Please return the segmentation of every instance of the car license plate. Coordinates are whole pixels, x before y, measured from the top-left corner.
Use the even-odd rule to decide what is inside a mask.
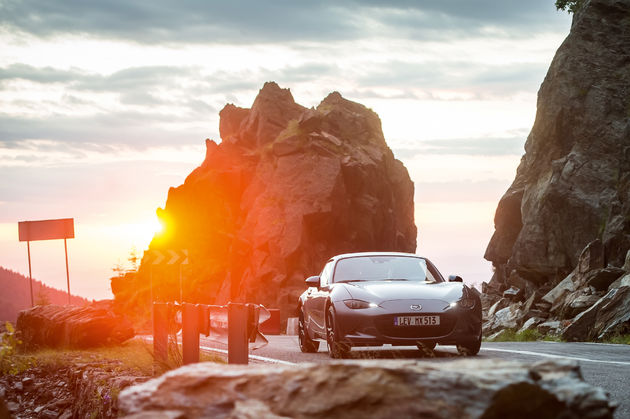
[[[394,318],[394,326],[435,326],[440,325],[440,316],[398,316]]]

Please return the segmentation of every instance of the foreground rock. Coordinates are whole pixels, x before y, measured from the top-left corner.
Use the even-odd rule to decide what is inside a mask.
[[[140,374],[135,370],[126,370],[120,361],[109,361],[87,362],[82,359],[74,359],[69,355],[59,354],[56,364],[31,366],[27,371],[14,375],[0,375],[0,418],[14,417],[19,418],[118,418],[117,396],[122,388],[145,381],[149,378]],[[2,398],[6,401],[6,410],[3,415]]]
[[[118,396],[121,416],[138,417],[287,418],[372,418],[395,417],[468,418],[545,417],[586,418],[612,418],[614,408],[604,390],[585,384],[576,364],[547,362],[530,365],[499,361],[463,361],[435,364],[409,361],[386,361],[376,364],[372,361],[341,362],[326,364],[302,364],[294,366],[234,366],[205,363],[184,367],[142,384],[127,388]]]
[[[133,327],[122,317],[113,313],[110,302],[104,301],[85,307],[51,305],[37,306],[20,312],[17,322],[17,330],[21,335],[21,339],[27,347],[49,347],[84,348],[121,343],[133,337],[134,333]]]
[[[407,171],[386,144],[379,117],[365,106],[345,99],[338,93],[331,93],[313,110],[295,103],[289,90],[269,81],[260,91],[250,109],[227,105],[220,113],[221,144],[207,139],[205,161],[186,178],[183,185],[169,190],[165,208],[157,211],[166,226],[165,234],[154,237],[151,249],[188,249],[190,266],[184,272],[184,293],[188,301],[221,304],[231,301],[244,301],[281,309],[281,317],[294,316],[297,298],[305,290],[304,279],[319,272],[327,259],[338,253],[360,251],[415,251],[417,231],[414,223],[413,186]],[[179,298],[179,273],[152,264],[145,257],[138,275],[128,281],[117,279],[112,281],[112,289],[119,302],[135,298],[138,302],[148,300],[150,275],[153,280],[153,296],[167,302]]]
[[[620,279],[630,268],[625,262],[630,246],[630,127],[628,116],[630,105],[630,34],[627,30],[627,17],[630,12],[630,2],[615,0],[589,0],[574,16],[570,33],[558,50],[539,91],[536,120],[525,145],[525,152],[513,183],[500,201],[495,214],[495,232],[486,250],[485,258],[492,262],[495,269],[492,279],[484,287],[487,305],[506,297],[511,305],[528,300],[535,292],[543,297],[510,321],[519,327],[533,317],[561,322],[561,329],[595,304],[607,311],[622,313],[621,309],[611,306],[622,300],[613,299],[608,304],[598,303],[611,288],[619,288],[628,282]],[[570,336],[604,336],[594,332],[574,334]],[[581,317],[581,330],[586,321],[603,315]],[[496,320],[487,318],[495,322],[484,329],[496,329]]]

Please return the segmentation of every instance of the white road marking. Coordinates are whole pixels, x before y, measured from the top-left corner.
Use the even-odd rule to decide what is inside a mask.
[[[504,349],[494,348],[486,348],[482,347],[481,351],[493,351],[500,352],[515,353],[525,355],[529,355],[552,358],[564,359],[587,362],[599,363],[621,365],[630,366],[630,362],[618,361],[614,361],[600,360],[578,357],[559,355],[542,353],[538,352],[526,351]]]
[[[296,365],[298,364],[287,361],[259,356],[250,354],[248,357],[250,359],[268,363],[276,364],[289,365]],[[219,353],[228,356],[228,351],[226,350],[204,346],[200,346],[200,349],[208,351],[213,352]],[[142,339],[148,341],[153,341],[153,336],[138,336]]]
[[[264,357],[250,354],[248,357],[249,359],[269,363],[287,365],[297,365],[294,363],[277,359]],[[228,354],[227,350],[220,349],[204,346],[200,346],[200,349],[208,351],[220,353],[224,355]]]

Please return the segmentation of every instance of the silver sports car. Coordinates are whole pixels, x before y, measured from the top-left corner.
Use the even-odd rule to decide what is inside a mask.
[[[463,283],[459,276],[451,276],[447,282],[428,259],[413,254],[385,252],[340,254],[330,259],[325,265],[320,275],[309,277],[306,281],[308,288],[300,297],[298,302],[299,324],[299,342],[302,352],[317,352],[320,340],[326,341],[329,355],[334,358],[346,357],[353,346],[379,346],[383,344],[401,345],[417,345],[420,350],[433,349],[436,344],[447,345],[456,345],[459,352],[466,355],[476,355],[480,349],[481,339],[481,305],[479,295]]]

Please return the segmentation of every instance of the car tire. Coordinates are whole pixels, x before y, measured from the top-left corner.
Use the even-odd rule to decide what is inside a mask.
[[[430,350],[428,351],[433,351],[435,348],[437,344],[436,342],[420,342],[415,346],[417,346],[419,350],[423,351]]]
[[[344,342],[339,342],[338,330],[335,313],[333,307],[329,306],[326,313],[326,338],[328,353],[331,358],[336,359],[347,358],[351,349],[350,345]]]
[[[467,356],[473,356],[477,355],[480,349],[482,337],[480,332],[478,338],[468,342],[456,345],[458,351],[460,355]]]
[[[304,316],[301,310],[300,311],[298,322],[298,339],[301,352],[306,353],[314,353],[318,351],[319,347],[319,342],[312,340],[308,335],[305,329],[304,320]]]

